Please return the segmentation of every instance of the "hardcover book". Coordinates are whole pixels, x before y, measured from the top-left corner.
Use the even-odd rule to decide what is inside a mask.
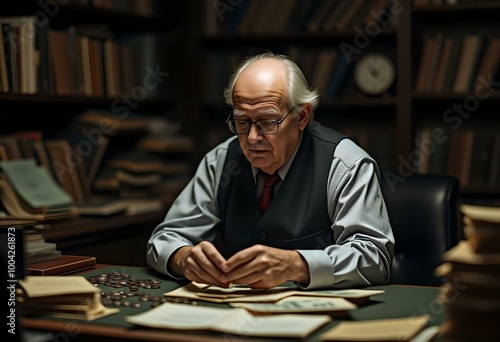
[[[93,268],[96,264],[96,258],[92,256],[64,255],[62,255],[58,258],[53,260],[44,261],[31,264],[27,265],[27,270],[29,275],[64,275],[76,272]]]

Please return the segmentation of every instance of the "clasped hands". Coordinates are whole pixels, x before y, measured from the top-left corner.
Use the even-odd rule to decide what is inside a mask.
[[[188,279],[196,282],[214,285],[221,287],[227,287],[231,284],[243,284],[255,288],[269,288],[280,285],[286,281],[293,281],[304,283],[309,283],[309,272],[306,262],[299,253],[293,250],[280,249],[258,244],[240,251],[232,256],[227,260],[222,256],[213,244],[207,241],[202,241],[198,245],[182,247],[172,256],[169,266],[175,273],[182,274]]]

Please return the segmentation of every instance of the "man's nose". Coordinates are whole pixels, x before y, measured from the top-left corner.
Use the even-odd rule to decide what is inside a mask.
[[[257,128],[257,125],[253,123],[249,125],[250,126],[247,139],[250,141],[248,142],[255,142],[261,139],[262,134],[261,133]]]

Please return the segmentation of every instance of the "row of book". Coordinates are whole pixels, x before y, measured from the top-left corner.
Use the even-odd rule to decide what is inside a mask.
[[[491,93],[491,87],[494,87],[500,60],[500,36],[487,36],[481,33],[471,33],[463,35],[455,35],[439,32],[434,34],[424,36],[418,71],[414,88],[419,93],[441,93],[445,92],[464,93],[474,91],[479,92],[478,88],[481,88],[480,94]]]
[[[441,336],[448,341],[492,341],[497,339],[500,334],[500,328],[498,324],[500,316],[500,297],[498,290],[500,283],[500,207],[469,204],[462,204],[459,209],[463,215],[465,239],[444,254],[444,261],[436,270],[437,276],[444,278],[445,282],[442,287],[439,299],[443,306],[446,318],[440,329]]]
[[[448,174],[457,178],[463,187],[479,190],[500,188],[500,134],[496,129],[487,128],[452,130],[445,130],[439,127],[423,127],[417,133],[416,143],[417,141],[416,152],[412,159],[417,172],[427,174]]]
[[[308,32],[312,33],[327,32],[337,32],[352,28],[356,26],[363,27],[367,24],[375,24],[381,27],[388,27],[395,24],[395,11],[388,0],[311,0],[307,1],[293,0],[274,1],[254,0],[252,1],[241,1],[236,4],[229,1],[206,2],[204,32],[208,36],[214,36],[228,34],[280,34],[294,32]]]
[[[140,66],[148,64],[142,60],[148,48],[148,39],[140,40],[118,41],[106,27],[74,26],[59,30],[52,29],[49,25],[37,25],[36,16],[0,17],[0,91],[6,93],[70,95],[103,98],[117,98],[123,93],[128,93],[136,86],[142,84],[142,74],[147,72]]]

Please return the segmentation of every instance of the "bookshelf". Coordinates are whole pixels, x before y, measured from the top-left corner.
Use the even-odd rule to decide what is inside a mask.
[[[197,53],[203,58],[199,76],[204,90],[197,107],[205,120],[203,126],[213,128],[201,131],[206,140],[206,150],[230,135],[224,124],[229,108],[223,103],[222,92],[233,69],[245,56],[270,50],[291,55],[302,68],[306,76],[321,92],[320,105],[314,117],[317,121],[353,135],[377,157],[383,169],[395,168],[397,151],[409,147],[396,144],[398,126],[402,126],[398,117],[400,84],[397,80],[390,80],[381,93],[372,94],[362,91],[364,84],[357,84],[353,72],[360,60],[370,61],[373,54],[380,54],[387,58],[397,77],[402,67],[397,61],[401,52],[398,44],[401,22],[399,18],[402,14],[390,14],[383,1],[297,1],[293,0],[265,2],[257,0],[238,2],[219,1],[219,8],[210,2],[198,1],[196,15],[201,16],[198,36],[193,38],[198,49]],[[382,137],[367,145],[368,140],[372,141],[377,136]],[[365,82],[364,74],[359,82]]]
[[[471,203],[492,203],[498,205],[500,190],[500,142],[498,109],[500,108],[499,84],[500,40],[500,27],[496,19],[500,13],[500,1],[468,1],[442,1],[433,3],[415,2],[412,12],[412,38],[414,50],[413,79],[411,103],[416,120],[414,126],[417,137],[415,149],[423,156],[414,166],[422,173],[446,173],[454,176],[460,181],[461,201]]]
[[[500,180],[492,180],[486,185],[482,183],[485,178],[492,179],[492,173],[499,174],[498,152],[486,152],[477,146],[468,146],[470,160],[453,156],[443,148],[425,152],[425,139],[446,140],[440,147],[465,139],[461,137],[452,138],[448,130],[433,132],[433,128],[446,126],[456,132],[471,131],[469,135],[491,137],[500,125],[498,114],[500,99],[498,92],[498,46],[490,47],[488,62],[485,56],[488,43],[479,44],[473,34],[499,39],[500,31],[497,18],[500,13],[500,1],[362,1],[271,1],[199,1],[191,6],[198,25],[198,34],[191,37],[194,51],[203,61],[193,77],[200,80],[201,95],[194,105],[203,119],[199,133],[205,137],[205,151],[230,135],[224,124],[229,108],[223,103],[222,91],[235,65],[246,56],[270,50],[291,55],[302,68],[309,80],[323,92],[315,120],[351,135],[377,160],[382,170],[392,171],[402,177],[410,173],[445,173],[455,175],[461,182],[461,197],[466,200],[479,201],[499,201]],[[379,53],[391,60],[395,69],[395,79],[381,94],[369,94],[356,84],[355,69],[366,56]],[[452,63],[444,61],[440,51],[431,49],[431,43],[437,39],[440,46],[449,45],[447,55],[462,59],[467,55],[473,56],[471,49],[453,51],[450,37],[466,37],[476,42],[477,50],[474,60],[469,61],[469,74],[465,73],[466,61],[462,61],[460,83],[455,89],[442,87],[445,77],[443,67]],[[478,85],[477,74],[492,75],[487,96],[483,96],[477,109],[466,118],[460,113],[444,114],[448,109],[455,110],[455,105],[476,107],[473,87]],[[484,170],[475,170],[478,163],[474,158],[480,158],[482,165],[489,165],[487,177]],[[461,174],[451,159],[458,159],[463,164]],[[481,146],[497,146],[485,138]],[[448,148],[463,150],[461,142]],[[441,164],[442,169],[429,169],[429,165]],[[457,71],[453,70],[446,78],[455,78]],[[476,68],[484,64],[482,72]]]
[[[64,254],[100,254],[100,262],[118,262],[112,255],[123,255],[132,250],[144,249],[151,230],[162,219],[169,204],[180,188],[181,179],[169,179],[178,176],[184,181],[192,172],[190,163],[192,144],[186,131],[182,105],[185,68],[185,23],[174,14],[185,11],[185,4],[150,0],[111,1],[107,0],[34,1],[11,2],[2,6],[0,60],[0,101],[4,104],[3,117],[6,123],[0,129],[0,135],[7,140],[26,143],[26,149],[16,156],[3,153],[1,160],[35,158],[39,164],[50,169],[51,174],[71,196],[75,205],[86,204],[96,198],[120,198],[123,189],[102,190],[95,187],[95,180],[99,179],[110,161],[118,155],[147,155],[155,158],[160,169],[175,163],[177,171],[161,172],[153,175],[162,181],[154,184],[155,177],[142,169],[136,172],[119,169],[119,186],[132,184],[144,191],[132,194],[127,211],[108,216],[79,216],[48,222],[50,228],[42,232],[47,241],[59,242]],[[43,164],[40,152],[31,149],[36,139],[50,157],[47,165]],[[148,202],[138,197],[147,191],[148,200],[152,199],[152,193],[158,197],[150,212],[143,205]],[[135,253],[137,259],[121,261],[133,265],[146,265],[141,256],[144,252]],[[58,160],[52,150],[55,141],[66,144],[66,154],[60,146]],[[102,115],[94,123],[85,121],[84,114]],[[95,159],[104,136],[106,143],[99,160]],[[54,170],[59,160],[67,172]],[[92,181],[86,177],[96,162]],[[168,141],[155,139],[162,134],[172,138]],[[172,181],[166,185],[162,184],[165,179]],[[141,205],[131,203],[137,198]],[[8,147],[1,145],[1,150],[5,152]],[[25,140],[29,133],[31,141]]]

